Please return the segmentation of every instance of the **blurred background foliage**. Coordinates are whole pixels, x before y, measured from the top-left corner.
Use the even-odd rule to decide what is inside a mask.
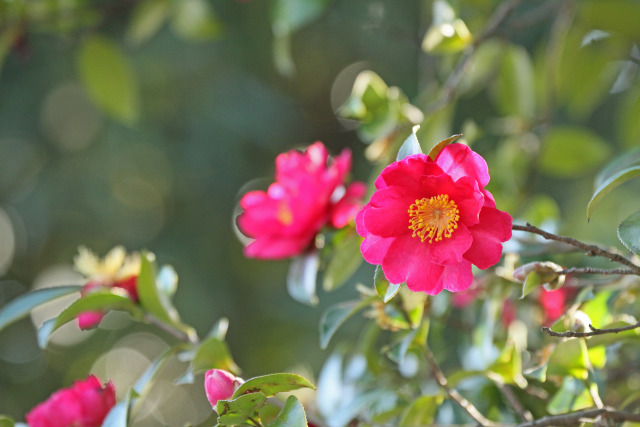
[[[232,223],[237,201],[244,190],[270,181],[277,153],[321,140],[336,154],[345,146],[353,149],[355,179],[369,180],[371,159],[383,164],[390,144],[414,124],[422,124],[418,136],[425,149],[454,133],[464,133],[467,143],[486,157],[493,175],[490,188],[499,206],[515,217],[566,234],[623,248],[615,236],[615,225],[638,209],[638,183],[629,183],[607,197],[587,224],[585,212],[598,170],[612,159],[640,146],[640,86],[638,82],[640,1],[510,0],[402,0],[0,0],[0,305],[33,288],[80,281],[70,264],[80,244],[103,254],[117,244],[154,251],[160,263],[173,265],[181,279],[175,302],[184,320],[203,334],[223,315],[231,320],[227,340],[245,376],[295,369],[316,373],[329,352],[318,350],[317,324],[323,307],[356,293],[353,283],[370,284],[374,268],[363,265],[350,284],[331,294],[321,293],[319,309],[292,302],[285,289],[287,263],[245,260]],[[0,412],[18,418],[60,386],[92,370],[126,388],[172,340],[113,312],[97,331],[80,333],[73,324],[56,332],[46,353],[37,347],[33,325],[52,315],[43,312],[0,332]],[[194,423],[202,422],[211,414],[199,386],[176,388],[169,382],[150,400],[148,413],[170,426],[178,409],[191,408]],[[357,320],[338,334],[356,332],[362,326]]]

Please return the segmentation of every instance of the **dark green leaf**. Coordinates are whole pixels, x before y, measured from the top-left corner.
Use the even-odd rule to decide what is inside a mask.
[[[331,258],[324,273],[323,284],[324,291],[331,291],[336,289],[345,283],[357,270],[361,264],[363,259],[360,250],[360,245],[362,240],[354,231],[339,241],[332,252]]]
[[[544,141],[540,161],[541,168],[549,174],[560,177],[573,178],[578,175],[587,173],[600,165],[609,155],[611,150],[608,144],[595,134],[583,128],[573,127],[556,127],[549,132]]]
[[[612,160],[599,172],[594,180],[594,188],[596,189],[602,185],[603,183],[616,174],[631,167],[640,165],[640,148],[636,148],[631,150],[626,151]]]
[[[231,400],[221,400],[217,402],[216,410],[219,415],[218,421],[218,425],[228,426],[240,424],[247,424],[249,418],[253,418],[264,404],[267,398],[262,392],[255,392],[240,396]]]
[[[637,255],[640,255],[640,210],[627,218],[620,223],[617,229],[618,236],[622,243],[631,251]]]
[[[335,304],[324,311],[319,321],[320,339],[320,346],[323,350],[327,347],[332,337],[339,327],[351,316],[374,301],[376,297],[375,296],[361,300],[347,301]]]
[[[307,422],[303,406],[295,396],[289,396],[278,416],[266,426],[271,427],[303,427],[307,426]]]
[[[575,378],[565,377],[561,386],[548,404],[547,409],[551,415],[561,414],[587,408],[594,406],[593,400],[583,382]]]
[[[433,424],[434,418],[438,408],[442,403],[444,399],[442,395],[436,395],[432,396],[422,396],[413,401],[403,414],[398,427],[404,427],[425,426]]]
[[[316,282],[319,263],[319,253],[315,251],[310,253],[297,257],[291,261],[287,278],[287,289],[291,297],[295,300],[301,303],[312,306],[318,304],[318,299],[316,295]]]
[[[636,166],[634,167],[628,168],[618,172],[606,179],[595,191],[587,207],[587,220],[589,220],[593,210],[607,194],[620,185],[640,175],[640,166]]]
[[[248,380],[239,387],[232,396],[233,400],[245,394],[250,394],[258,392],[262,393],[269,398],[280,392],[286,392],[302,388],[308,388],[315,389],[315,386],[301,376],[295,374],[283,373],[278,373],[253,378]]]
[[[0,309],[0,331],[8,325],[28,315],[35,307],[55,299],[81,290],[83,286],[64,286],[45,288],[32,291],[18,297],[9,302]]]
[[[412,132],[399,149],[396,160],[399,161],[411,155],[423,153],[419,142],[417,138],[416,133],[420,126],[414,126]]]
[[[97,35],[93,35],[86,38],[80,48],[77,58],[77,69],[83,84],[92,101],[113,118],[127,124],[131,124],[137,120],[139,115],[139,98],[137,81],[131,66],[117,45],[107,38]]]

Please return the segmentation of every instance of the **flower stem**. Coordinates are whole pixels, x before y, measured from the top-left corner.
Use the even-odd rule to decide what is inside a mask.
[[[524,231],[539,235],[548,240],[552,240],[568,244],[575,247],[585,250],[589,256],[599,256],[607,258],[612,261],[629,267],[633,272],[633,274],[640,275],[640,267],[626,258],[616,253],[611,252],[596,245],[587,244],[570,237],[557,235],[543,230],[528,223],[525,225],[513,225],[511,229],[518,231]],[[619,273],[623,275],[627,273]]]
[[[542,327],[542,332],[546,333],[551,336],[565,338],[579,338],[614,333],[616,334],[622,332],[636,329],[640,328],[640,321],[638,323],[617,328],[604,329],[600,329],[596,328],[590,324],[589,326],[591,330],[590,332],[578,332],[574,331],[556,332],[547,327]]]

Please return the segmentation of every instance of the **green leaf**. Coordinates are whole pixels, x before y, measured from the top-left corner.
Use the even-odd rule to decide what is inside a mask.
[[[210,337],[203,341],[198,348],[191,363],[194,374],[198,374],[211,369],[222,369],[236,374],[240,374],[240,368],[234,362],[228,347],[225,342],[216,337]]]
[[[425,345],[429,328],[429,322],[426,318],[419,328],[412,329],[404,333],[403,337],[394,344],[388,352],[388,355],[390,359],[399,364],[403,362],[406,355],[412,343],[414,343],[419,346]]]
[[[429,152],[428,157],[432,159],[433,160],[435,160],[439,153],[448,145],[452,143],[457,139],[463,135],[461,134],[455,134],[441,141],[434,146]]]
[[[522,360],[520,352],[516,348],[514,341],[508,340],[506,343],[504,348],[498,357],[487,370],[488,376],[499,383],[506,384],[514,384],[521,388],[525,388],[527,386],[527,382],[522,373]]]
[[[580,2],[578,9],[578,22],[588,28],[597,28],[604,31],[611,31],[623,34],[633,40],[640,38],[640,28],[636,19],[640,14],[640,3],[635,1],[621,0],[608,0],[604,2],[597,0],[586,0]]]
[[[0,415],[0,427],[14,427],[15,423],[13,419],[9,417],[4,415]]]
[[[301,376],[295,374],[285,373],[277,373],[256,377],[248,380],[239,387],[233,394],[232,399],[235,399],[245,394],[252,394],[258,392],[263,393],[266,397],[270,397],[280,392],[286,392],[303,388],[308,388],[315,389],[315,386]]]
[[[333,249],[331,258],[324,273],[323,284],[324,291],[331,291],[336,289],[345,283],[357,270],[361,264],[363,259],[360,250],[360,245],[362,240],[354,231],[340,240]]]
[[[326,309],[321,316],[319,323],[320,337],[320,346],[323,350],[327,347],[332,337],[340,326],[351,316],[374,301],[376,297],[374,296],[362,300],[346,301],[338,303]]]
[[[221,400],[217,402],[216,410],[219,415],[218,421],[218,425],[229,425],[246,424],[249,420],[249,418],[253,418],[264,404],[267,398],[262,392],[255,392],[240,396],[231,400]]]
[[[617,229],[617,234],[621,242],[631,251],[637,255],[640,255],[640,211],[637,211],[624,220],[619,225]]]
[[[80,291],[82,286],[73,285],[69,286],[62,286],[39,289],[29,292],[14,299],[5,305],[0,310],[0,330],[4,329],[8,325],[27,316],[32,310],[40,305],[71,293]]]
[[[534,271],[533,270],[526,278],[523,284],[522,289],[522,294],[520,298],[521,300],[532,291],[542,284],[542,280],[541,275]]]
[[[593,210],[607,194],[620,185],[640,175],[640,166],[635,166],[623,170],[613,175],[603,182],[595,191],[587,207],[587,220],[589,220]]]
[[[554,349],[547,363],[547,375],[567,376],[571,376],[575,378],[585,380],[588,376],[588,370],[590,365],[587,348],[584,339],[572,339],[559,342]]]
[[[218,20],[210,3],[205,0],[181,0],[177,2],[173,2],[174,8],[171,26],[174,32],[180,37],[186,40],[195,42],[209,40],[217,37],[221,35],[223,31],[222,26]]]
[[[312,306],[316,305],[319,302],[316,294],[316,281],[319,264],[319,253],[315,251],[295,258],[291,261],[287,278],[287,289],[291,297],[295,300],[301,303]]]
[[[399,427],[404,427],[425,426],[433,424],[434,418],[437,411],[444,399],[442,395],[435,395],[433,396],[421,396],[412,402],[404,412],[400,421]]]
[[[266,426],[269,427],[302,427],[307,426],[307,422],[305,412],[303,407],[299,400],[294,396],[289,396],[286,401],[282,409],[275,419]]]
[[[319,17],[327,7],[331,0],[275,0],[272,4],[271,15],[273,30],[275,35],[290,34],[296,31]]]
[[[494,82],[492,95],[495,100],[496,106],[500,113],[507,116],[516,116],[530,119],[535,117],[536,111],[536,103],[534,74],[532,61],[526,49],[520,46],[511,45],[506,48],[498,75]]]
[[[451,54],[459,52],[463,50],[472,42],[473,38],[465,23],[460,19],[455,19],[454,21],[430,26],[422,42],[422,48],[425,52],[433,54]]]
[[[629,339],[636,339],[640,338],[640,328],[636,328],[631,330],[615,333],[592,336],[587,341],[590,351],[593,347],[613,345]],[[620,328],[637,324],[637,320],[632,316],[627,315],[623,315],[617,318],[612,322],[597,326],[601,329],[611,329]]]
[[[398,292],[400,290],[401,284],[390,284],[386,278],[380,265],[379,264],[376,268],[374,276],[374,285],[379,296],[386,303],[390,301]]]
[[[134,319],[142,319],[143,313],[139,306],[118,288],[111,288],[93,292],[75,301],[58,315],[53,322],[45,322],[38,333],[38,337],[41,347],[45,346],[51,333],[67,323],[75,319],[80,314],[87,311],[103,311],[116,310],[128,312]]]
[[[137,393],[133,389],[129,389],[126,395],[125,399],[119,402],[112,408],[103,421],[101,427],[127,427],[128,423],[130,403],[133,398],[137,397]]]
[[[412,132],[399,149],[396,160],[399,161],[411,155],[423,153],[419,142],[417,138],[416,134],[419,129],[419,125],[413,126]]]
[[[132,13],[128,28],[125,36],[128,43],[135,46],[138,46],[147,41],[157,33],[166,21],[169,11],[170,4],[169,0],[144,0],[136,5]]]
[[[139,112],[139,97],[137,80],[129,62],[117,45],[107,38],[99,35],[93,35],[86,38],[82,44],[77,54],[77,70],[83,85],[93,102],[111,117],[126,124],[131,124],[138,120]]]
[[[612,321],[612,317],[608,302],[612,294],[612,291],[599,291],[594,298],[584,303],[581,307],[581,311],[587,315],[593,326],[598,327],[604,324]]]
[[[640,165],[640,148],[637,148],[628,150],[613,159],[599,172],[594,180],[594,189],[600,187],[603,183],[616,174],[630,167]]]
[[[561,386],[549,403],[547,407],[548,412],[553,415],[563,414],[572,411],[589,408],[595,405],[588,390],[582,381],[569,377],[565,377]]]
[[[550,175],[567,178],[575,178],[575,176],[589,172],[601,164],[610,155],[610,148],[608,144],[595,134],[583,128],[571,127],[554,127],[547,135],[544,141],[540,161],[541,168]]]

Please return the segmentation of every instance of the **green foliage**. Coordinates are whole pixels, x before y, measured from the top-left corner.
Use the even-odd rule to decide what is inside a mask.
[[[319,265],[319,253],[315,251],[299,256],[292,260],[289,266],[289,271],[287,277],[287,290],[289,294],[294,300],[307,305],[313,306],[318,303],[318,298],[316,294],[316,281]]]
[[[275,419],[266,426],[271,427],[295,427],[307,425],[307,422],[304,410],[299,400],[294,396],[289,396],[286,401],[282,409]]]
[[[587,219],[590,219],[593,210],[607,194],[618,186],[627,181],[640,175],[640,166],[634,166],[618,172],[614,174],[605,180],[600,185],[595,191],[591,198],[587,207]]]
[[[256,377],[246,381],[235,391],[232,397],[234,399],[246,394],[252,394],[258,392],[263,393],[267,398],[281,392],[287,392],[303,388],[308,388],[315,389],[314,385],[301,376],[295,374],[279,373],[277,374],[272,374]]]
[[[219,415],[218,421],[218,425],[227,425],[248,424],[250,420],[258,414],[259,410],[265,402],[267,398],[262,392],[254,392],[253,393],[245,394],[231,400],[219,400],[216,406],[216,410]]]
[[[93,35],[86,38],[78,50],[77,59],[77,71],[84,87],[93,102],[107,114],[113,118],[131,126],[138,120],[140,113],[140,104],[138,83],[132,67],[127,56],[125,56],[114,42],[103,36]]]
[[[323,287],[324,291],[332,291],[343,285],[357,270],[362,263],[362,258],[360,254],[360,246],[362,240],[353,229],[346,229],[344,233],[334,238],[332,242],[333,246],[331,251],[332,253],[324,272]]]
[[[13,419],[9,417],[1,415],[0,416],[0,427],[14,427],[15,423]]]
[[[619,224],[617,231],[618,236],[621,242],[631,251],[636,254],[640,254],[640,210],[631,215]]]
[[[433,423],[436,412],[442,403],[444,399],[442,395],[429,396],[421,396],[413,401],[403,414],[398,427],[408,427],[422,425],[429,425]]]
[[[565,178],[587,173],[599,166],[610,155],[610,149],[606,142],[593,133],[582,128],[566,127],[554,127],[546,136],[543,145],[540,162],[542,170],[552,175]]]

